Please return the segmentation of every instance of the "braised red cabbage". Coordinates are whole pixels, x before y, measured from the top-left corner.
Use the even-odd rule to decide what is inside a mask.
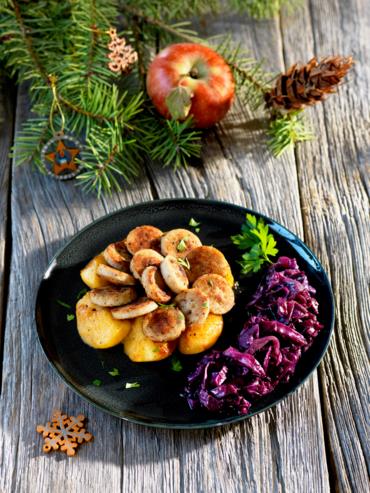
[[[279,383],[286,383],[290,379],[303,352],[307,350],[323,326],[317,319],[318,311],[318,302],[314,297],[316,290],[309,284],[306,274],[299,268],[295,259],[281,256],[275,264],[271,265],[256,291],[247,305],[249,316],[239,335],[237,347],[230,347],[223,351],[214,350],[203,356],[192,373],[188,375],[185,395],[191,409],[202,408],[212,412],[230,415],[236,414],[243,415],[248,413],[253,402],[273,391]]]

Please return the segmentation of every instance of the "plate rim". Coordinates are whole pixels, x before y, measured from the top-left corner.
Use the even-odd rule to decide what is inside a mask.
[[[292,231],[274,219],[258,211],[222,200],[199,198],[172,198],[158,199],[136,203],[108,213],[96,219],[85,226],[66,241],[54,254],[43,274],[39,282],[35,298],[34,321],[38,341],[49,364],[59,377],[65,382],[67,386],[81,398],[106,413],[128,422],[153,428],[168,429],[184,429],[188,430],[205,429],[229,425],[234,423],[238,423],[258,414],[265,412],[274,407],[293,394],[310,378],[321,362],[327,351],[333,334],[335,323],[335,302],[332,287],[326,271],[314,252]],[[92,398],[82,394],[78,388],[71,382],[67,378],[58,368],[49,356],[48,351],[44,344],[40,333],[38,320],[39,300],[42,283],[47,279],[56,262],[57,257],[74,241],[91,228],[113,216],[137,207],[146,207],[156,205],[161,205],[174,202],[180,203],[203,203],[207,205],[227,206],[244,214],[248,213],[256,214],[269,223],[272,221],[276,225],[291,234],[319,265],[329,292],[331,306],[330,313],[331,320],[327,340],[322,348],[320,356],[307,375],[296,386],[281,397],[263,408],[245,415],[210,419],[206,422],[194,423],[167,423],[146,421],[123,415],[110,409]]]

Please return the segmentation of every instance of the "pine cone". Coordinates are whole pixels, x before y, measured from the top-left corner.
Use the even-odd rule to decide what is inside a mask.
[[[276,82],[275,87],[265,94],[265,100],[267,108],[272,108],[282,110],[299,110],[307,106],[313,105],[325,99],[327,95],[336,91],[336,87],[347,73],[353,64],[352,57],[331,56],[325,58],[318,62],[315,56],[305,65],[295,64],[289,68],[287,72],[279,76]]]

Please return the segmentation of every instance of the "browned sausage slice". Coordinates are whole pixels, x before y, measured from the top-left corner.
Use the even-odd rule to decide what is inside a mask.
[[[130,319],[145,315],[155,310],[159,306],[154,301],[145,298],[141,298],[135,302],[121,307],[111,309],[112,316],[117,319],[123,320],[126,319]]]
[[[160,239],[163,234],[161,230],[153,226],[148,225],[144,225],[135,228],[128,233],[126,240],[126,245],[130,253],[134,255],[138,251],[142,249],[153,249],[159,251],[160,245]]]
[[[129,274],[126,273],[113,268],[107,265],[101,264],[97,268],[96,272],[98,276],[107,281],[113,284],[118,285],[134,285],[136,282],[135,278]]]
[[[194,282],[193,287],[199,289],[209,298],[210,304],[210,312],[212,313],[221,315],[226,313],[231,310],[235,303],[235,299],[234,292],[225,278],[217,274],[207,274],[200,277]]]
[[[112,307],[121,306],[130,303],[138,297],[134,288],[131,288],[110,286],[103,288],[97,289],[93,289],[90,293],[90,298],[93,303],[99,306],[106,307]]]
[[[163,255],[171,255],[177,257],[183,258],[193,249],[202,245],[200,239],[193,233],[185,229],[173,229],[164,234],[161,239],[161,251]]]
[[[140,279],[142,274],[146,267],[151,266],[156,266],[160,264],[164,257],[156,251],[152,249],[142,249],[135,253],[131,260],[130,267],[131,271],[135,278]]]
[[[185,316],[178,308],[172,307],[161,307],[145,316],[143,323],[143,333],[152,340],[158,342],[171,341],[177,339],[185,329]]]
[[[143,272],[141,280],[147,296],[158,303],[166,303],[170,301],[171,297],[165,290],[166,286],[158,268],[154,266],[147,266]]]
[[[187,326],[194,324],[200,324],[204,323],[208,316],[210,309],[209,301],[207,295],[203,293],[200,289],[194,288],[182,292],[176,296],[175,301],[185,316]]]

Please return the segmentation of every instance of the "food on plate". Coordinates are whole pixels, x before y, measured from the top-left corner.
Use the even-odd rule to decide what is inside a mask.
[[[170,289],[175,293],[179,293],[183,291],[188,288],[189,283],[187,275],[184,268],[181,266],[177,260],[177,258],[171,255],[167,255],[161,263],[160,266],[161,273],[165,282]]]
[[[185,322],[185,317],[181,310],[172,306],[164,306],[166,307],[161,307],[145,316],[143,322],[143,334],[155,342],[163,342],[172,341],[178,339],[186,327]]]
[[[124,333],[111,338],[100,347],[108,347],[123,342],[127,356],[134,361],[156,361],[170,355],[178,342],[182,354],[195,354],[208,349],[217,341],[223,330],[223,319],[221,315],[226,313],[234,306],[233,278],[229,264],[223,254],[215,248],[203,245],[198,237],[188,229],[178,228],[164,232],[150,224],[137,227],[130,231],[125,239],[108,245],[102,253],[90,261],[81,272],[81,277],[92,290],[88,294],[88,304],[77,305],[79,324],[79,331],[84,341],[89,340],[88,344],[98,347],[95,341],[99,336],[99,323],[108,319],[118,323],[126,321]],[[94,341],[86,337],[84,327],[90,328],[93,323],[94,329]],[[101,326],[102,340],[107,340],[106,332],[115,326],[111,324],[106,328]],[[90,315],[94,317],[89,325],[83,321]],[[141,343],[145,344],[142,350],[137,346]],[[161,344],[159,356],[157,344]],[[84,314],[81,318],[81,309]]]
[[[235,299],[234,292],[225,278],[217,274],[206,274],[196,279],[193,285],[195,289],[196,287],[207,296],[209,300],[209,307],[211,312],[215,314],[225,314],[231,310],[235,303]]]
[[[130,269],[132,273],[136,279],[140,279],[142,274],[146,267],[151,266],[156,266],[160,264],[164,258],[161,254],[156,251],[152,249],[143,249],[136,252],[133,256],[130,263]]]
[[[164,234],[161,239],[161,251],[164,256],[169,255],[176,257],[184,258],[193,249],[202,245],[200,240],[195,234],[188,230],[184,229],[173,229]]]
[[[187,270],[187,274],[190,282],[192,283],[205,274],[217,274],[225,278],[230,282],[233,282],[233,280],[230,267],[224,255],[216,248],[209,246],[201,246],[192,250],[186,257],[190,265],[190,269]]]
[[[100,264],[96,270],[97,275],[105,281],[117,285],[123,285],[123,286],[136,284],[135,278],[131,275],[125,272],[123,272],[108,265]]]
[[[204,323],[208,316],[210,311],[210,304],[208,296],[200,289],[194,287],[178,294],[175,299],[175,303],[178,305],[185,317],[187,325],[189,326],[193,324],[200,324]]]
[[[93,303],[100,306],[105,307],[115,307],[124,305],[129,303],[133,301],[137,298],[137,294],[135,288],[125,287],[108,286],[103,288],[97,288],[90,291],[90,298]]]
[[[205,351],[212,347],[216,343],[222,332],[223,328],[223,318],[221,315],[217,315],[210,313],[204,323],[196,323],[187,327],[184,333],[180,336],[179,341],[178,348],[181,353],[188,355],[197,354]]]
[[[109,245],[106,248],[103,252],[104,260],[105,258],[106,263],[112,267],[125,272],[129,272],[129,269],[131,256],[128,251],[124,240],[119,242],[116,242]]]
[[[100,254],[95,257],[81,270],[80,274],[83,281],[91,289],[104,287],[109,285],[109,282],[98,276],[97,269],[99,265],[107,265],[103,255]]]
[[[144,317],[137,317],[132,323],[132,328],[127,337],[123,341],[124,353],[128,356],[131,361],[139,363],[142,362],[153,362],[162,360],[170,356],[174,352],[177,343],[176,341],[164,342],[156,342],[144,335],[143,328],[143,321]]]
[[[222,56],[207,46],[194,43],[180,43],[171,45],[160,51],[149,66],[146,82],[147,92],[157,110],[166,118],[171,118],[181,120],[191,116],[196,127],[203,128],[212,126],[223,118],[231,106],[234,96],[234,81],[231,69]]]
[[[157,250],[159,249],[160,239],[164,233],[159,229],[149,225],[142,225],[144,226],[139,226],[130,231],[126,239],[126,245],[129,252],[133,255],[138,251],[142,249],[152,249]]]
[[[77,329],[80,336],[85,343],[96,349],[104,349],[112,347],[120,343],[127,335],[130,331],[131,327],[130,321],[123,321],[114,319],[109,308],[99,306],[93,303],[91,299],[91,292],[87,292],[78,302],[76,308]]]
[[[122,320],[127,319],[132,319],[138,317],[143,316],[157,309],[158,307],[157,303],[152,300],[146,298],[142,298],[134,302],[123,306],[112,309],[111,312],[114,318]]]
[[[246,306],[249,314],[245,324],[239,335],[237,347],[230,347],[223,351],[213,351],[203,357],[188,378],[185,393],[190,409],[203,408],[215,413],[248,415],[251,404],[257,399],[270,393],[281,383],[287,382],[294,373],[302,353],[308,349],[324,326],[318,321],[318,302],[315,296],[315,290],[309,283],[306,273],[300,269],[294,258],[280,257],[275,264],[271,265],[256,291]],[[181,337],[179,347],[181,351]]]
[[[154,266],[149,266],[143,271],[141,280],[142,284],[147,296],[158,303],[166,303],[171,300],[171,296],[166,290],[166,286],[162,276],[158,268]]]

